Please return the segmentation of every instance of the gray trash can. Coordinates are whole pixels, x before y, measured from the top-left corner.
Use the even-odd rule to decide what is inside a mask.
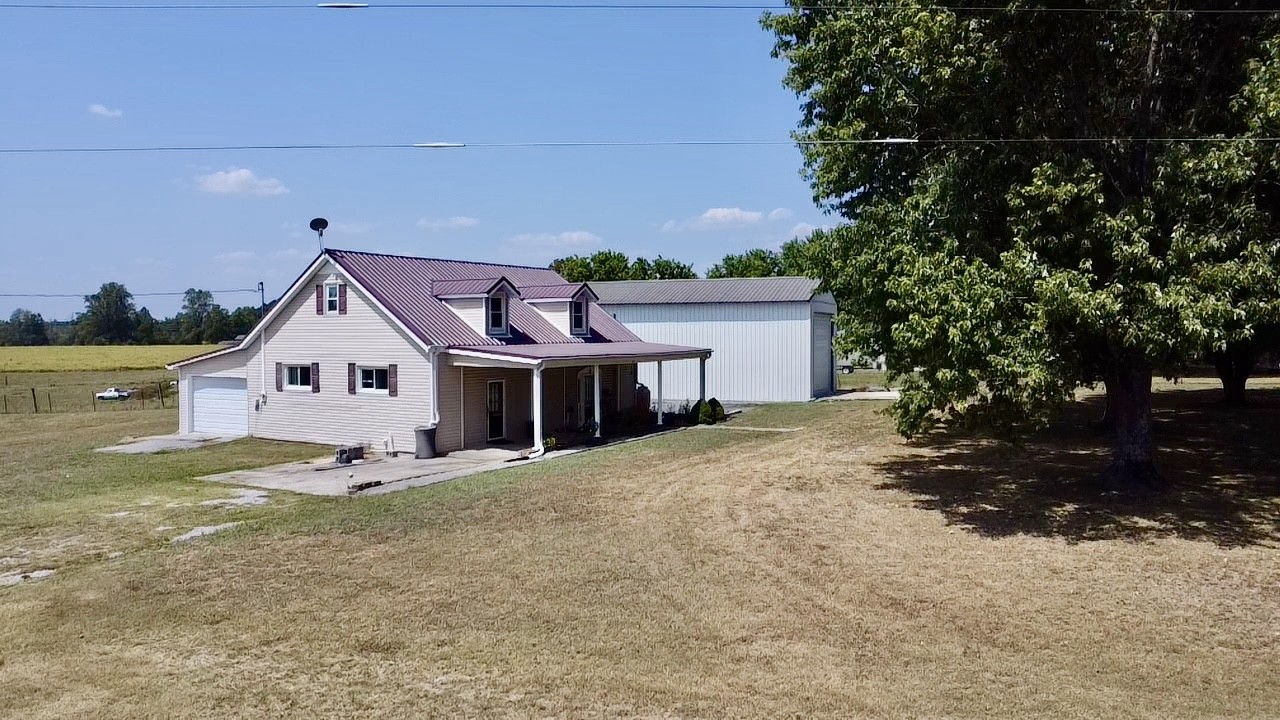
[[[427,459],[436,457],[436,428],[428,426],[419,426],[415,428],[416,446],[415,459]]]

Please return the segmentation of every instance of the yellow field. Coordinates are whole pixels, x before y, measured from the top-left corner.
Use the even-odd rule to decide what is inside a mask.
[[[0,372],[52,372],[85,371],[143,370],[161,368],[166,364],[215,349],[213,345],[157,345],[153,346],[58,346],[36,347],[0,347]]]

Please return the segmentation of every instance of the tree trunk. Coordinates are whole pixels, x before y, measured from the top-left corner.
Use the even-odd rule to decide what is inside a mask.
[[[1238,406],[1246,404],[1246,383],[1257,361],[1257,355],[1248,348],[1230,348],[1226,351],[1213,353],[1214,364],[1223,387],[1224,395],[1224,402],[1229,405]]]
[[[1152,369],[1148,363],[1139,361],[1120,362],[1106,380],[1109,402],[1108,413],[1114,423],[1114,443],[1112,461],[1102,477],[1107,489],[1131,495],[1146,495],[1162,488],[1165,483],[1155,468],[1152,432]]]
[[[1112,409],[1114,388],[1114,383],[1110,382],[1104,382],[1105,396],[1103,412],[1099,419],[1090,423],[1089,427],[1100,434],[1111,435],[1115,430],[1115,422],[1114,413]]]

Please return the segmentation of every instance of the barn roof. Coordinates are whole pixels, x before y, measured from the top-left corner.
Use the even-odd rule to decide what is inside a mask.
[[[598,296],[601,305],[745,303],[776,302],[808,302],[817,293],[820,281],[803,277],[769,277],[765,278],[736,278],[595,282],[590,284]]]

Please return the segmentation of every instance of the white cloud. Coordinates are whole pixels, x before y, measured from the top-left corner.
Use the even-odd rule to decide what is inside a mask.
[[[813,225],[805,222],[802,222],[795,225],[791,230],[789,234],[789,239],[799,238],[803,239],[808,237],[813,231],[817,230],[820,226]]]
[[[249,194],[261,196],[271,196],[287,194],[291,191],[276,178],[260,178],[252,170],[245,168],[231,168],[195,178],[198,189],[202,192],[217,194]]]
[[[116,109],[110,109],[103,105],[95,103],[88,106],[88,112],[94,115],[107,118],[121,118],[124,114],[122,110]]]
[[[752,211],[735,207],[731,208],[713,208],[709,209],[697,217],[681,221],[670,220],[663,224],[662,229],[665,233],[681,230],[707,230],[747,226],[759,223],[764,217],[764,213],[760,211]]]
[[[215,255],[214,260],[222,262],[241,262],[250,260],[256,257],[255,252],[241,250]]]
[[[271,253],[271,257],[284,258],[293,258],[298,257],[304,254],[304,251],[300,250],[297,248],[289,248],[287,249],[275,251]]]
[[[454,216],[454,217],[442,219],[436,219],[424,217],[418,220],[417,225],[420,228],[431,231],[454,230],[469,228],[478,225],[480,221],[475,218],[463,216]]]
[[[507,243],[525,247],[551,247],[555,248],[588,246],[597,244],[601,242],[601,237],[586,231],[568,231],[556,234],[550,233],[529,233],[516,235],[509,238]]]
[[[789,208],[777,208],[768,214],[768,220],[773,221],[785,220],[791,217],[793,213]]]

